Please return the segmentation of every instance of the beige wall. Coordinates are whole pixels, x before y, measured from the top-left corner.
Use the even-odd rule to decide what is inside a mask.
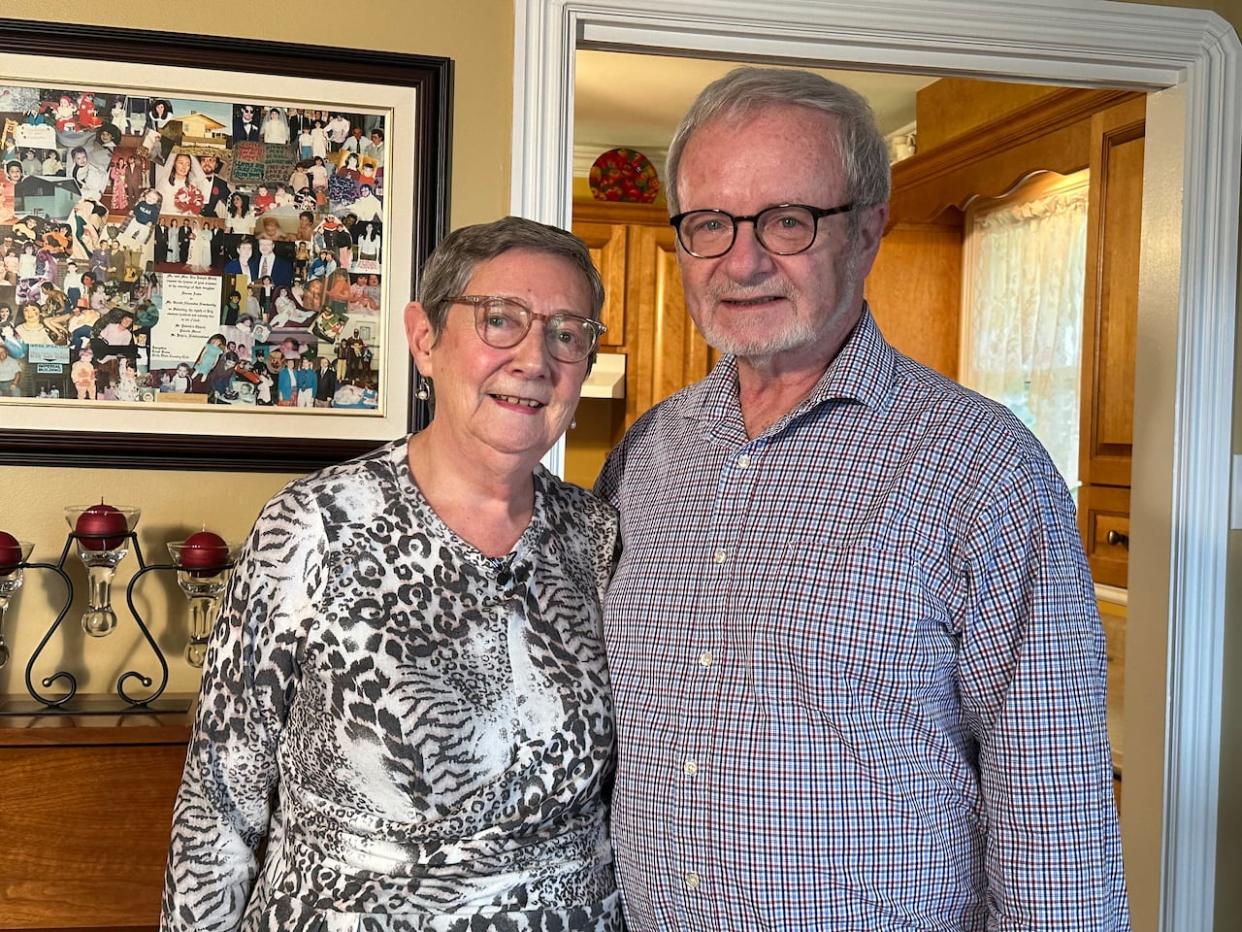
[[[336,7],[278,0],[257,4],[249,0],[115,4],[70,0],[52,4],[37,0],[4,0],[0,16],[46,22],[58,21],[208,34],[251,28],[255,38],[451,57],[455,64],[454,87],[451,222],[453,226],[495,218],[508,210],[511,139],[513,7],[509,0],[360,0]],[[50,463],[36,467],[0,467],[0,528],[35,542],[34,559],[55,562],[67,531],[62,506],[103,496],[108,502],[141,506],[140,541],[149,562],[167,561],[162,544],[204,524],[230,538],[243,537],[266,498],[298,472],[296,462],[283,474],[69,469]],[[153,670],[140,640],[122,611],[120,628],[108,639],[87,642],[76,622],[81,608],[74,608],[63,645],[44,654],[52,664],[63,656],[66,669],[88,671],[81,689],[110,691],[118,673],[126,669]],[[61,596],[59,584],[44,581],[49,574],[31,572],[27,586],[15,600],[4,631],[13,651],[13,662],[0,673],[0,695],[24,692],[23,669]],[[196,689],[197,673],[180,660],[184,613],[182,596],[173,588],[147,576],[139,588],[147,602],[138,603],[172,661],[172,690]],[[114,601],[123,603],[123,588],[136,566],[131,555],[117,573],[120,586]],[[85,579],[80,563],[71,559],[71,574],[79,584]]]

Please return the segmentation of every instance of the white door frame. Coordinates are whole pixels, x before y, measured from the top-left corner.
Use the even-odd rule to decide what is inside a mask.
[[[512,212],[567,227],[571,222],[572,134],[575,47],[608,48],[928,72],[1155,90],[1175,87],[1185,107],[1149,107],[1148,137],[1158,129],[1182,135],[1181,231],[1175,349],[1163,358],[1175,364],[1174,393],[1162,441],[1168,444],[1173,471],[1161,541],[1134,545],[1161,547],[1168,557],[1168,650],[1160,928],[1172,932],[1213,928],[1221,724],[1222,667],[1235,343],[1239,185],[1242,126],[1238,63],[1242,47],[1230,26],[1211,12],[1092,0],[749,0],[516,0]],[[558,474],[563,469],[563,445],[557,444],[546,461]]]

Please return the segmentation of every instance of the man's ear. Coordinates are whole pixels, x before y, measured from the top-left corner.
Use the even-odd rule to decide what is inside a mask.
[[[420,374],[425,378],[434,378],[431,351],[436,342],[428,315],[420,302],[410,301],[404,309],[404,326],[411,355]]]
[[[859,226],[857,246],[859,258],[858,272],[859,280],[863,280],[869,274],[880,246],[889,214],[888,202],[863,208]]]

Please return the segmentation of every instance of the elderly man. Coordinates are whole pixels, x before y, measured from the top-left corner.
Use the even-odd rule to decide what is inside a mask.
[[[345,152],[349,153],[364,154],[369,143],[364,137],[362,128],[359,126],[354,126],[340,147]]]
[[[708,377],[662,403],[637,422],[606,464],[598,490],[620,510],[624,551],[607,595],[605,624],[620,739],[612,828],[630,930],[1121,930],[1129,927],[1106,732],[1104,643],[1070,497],[1044,450],[1010,413],[895,352],[881,336],[862,296],[887,218],[889,175],[885,146],[864,100],[845,88],[805,72],[741,69],[707,87],[681,124],[668,155],[668,188],[688,309],[709,342],[726,354]]]

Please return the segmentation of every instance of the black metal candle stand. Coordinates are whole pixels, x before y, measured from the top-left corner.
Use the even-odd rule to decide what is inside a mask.
[[[64,568],[75,540],[98,540],[103,537],[113,540],[122,534],[91,535],[70,531],[59,559],[55,564],[27,562],[18,565],[17,569],[45,569],[56,573],[65,585],[66,593],[64,604],[31,656],[25,668],[26,690],[34,702],[8,702],[0,711],[0,716],[43,714],[88,715],[113,715],[132,711],[151,712],[179,712],[187,710],[189,703],[184,700],[159,700],[168,685],[169,668],[164,655],[133,602],[134,589],[141,578],[151,572],[176,571],[180,568],[173,563],[148,565],[145,561],[135,531],[130,530],[123,536],[129,539],[140,568],[130,580],[126,590],[126,601],[131,615],[158,663],[160,670],[158,684],[151,677],[131,669],[118,677],[115,689],[116,702],[72,703],[78,692],[77,678],[64,669],[42,678],[39,683],[45,691],[59,682],[67,688],[67,693],[57,697],[43,694],[35,687],[34,670],[40,656],[64,620],[74,602],[74,586]],[[144,698],[132,696],[126,689],[135,680],[143,689],[155,688]],[[219,569],[231,567],[231,563]]]

